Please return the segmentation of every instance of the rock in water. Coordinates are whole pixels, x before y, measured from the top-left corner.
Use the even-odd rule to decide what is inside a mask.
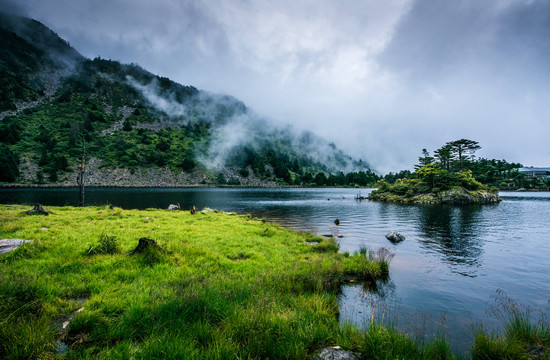
[[[340,220],[337,218],[336,220],[335,218],[334,224],[338,226],[340,224]]]
[[[329,347],[322,349],[320,353],[310,360],[357,360],[358,358],[353,354],[340,348],[338,345],[333,347]]]
[[[405,237],[396,231],[389,231],[385,236],[387,239],[394,243],[400,242],[406,239],[405,238]]]

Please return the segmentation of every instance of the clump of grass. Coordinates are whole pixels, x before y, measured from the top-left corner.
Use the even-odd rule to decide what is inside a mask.
[[[148,246],[141,252],[137,256],[140,260],[143,265],[149,266],[153,266],[157,264],[165,262],[167,260],[166,255],[163,250],[159,247],[152,246]]]
[[[331,237],[325,237],[323,238],[319,237],[315,237],[308,241],[312,242],[316,242],[319,243],[313,246],[314,251],[321,253],[334,253],[338,252],[339,248],[339,246],[338,241]]]
[[[87,249],[86,252],[87,255],[106,254],[115,254],[120,252],[119,246],[117,241],[116,236],[110,236],[103,233],[100,237],[96,244],[90,244]]]
[[[391,326],[387,326],[374,322],[365,330],[359,330],[350,324],[344,325],[339,332],[338,337],[338,343],[343,347],[355,352],[360,353],[362,359],[398,359],[417,360],[440,359],[442,360],[459,358],[454,355],[450,346],[443,337],[439,337],[428,343],[420,343],[400,332]]]
[[[371,281],[380,278],[386,278],[389,272],[389,263],[394,255],[385,248],[381,248],[375,251],[370,251],[365,247],[361,247],[358,253],[357,251],[352,255],[344,256],[344,260],[342,262],[344,269],[344,273],[347,275],[357,276],[357,279]]]
[[[389,272],[389,265],[395,254],[391,253],[387,248],[382,247],[374,251],[369,252],[368,255],[368,259],[373,262],[377,263],[381,268],[383,273],[386,274]]]
[[[509,298],[502,290],[498,290],[495,296],[496,301],[496,305],[491,308],[493,314],[499,321],[502,325],[503,330],[503,334],[493,333],[489,335],[485,329],[481,327],[477,329],[472,350],[472,359],[522,359],[526,358],[541,359],[550,359],[550,329],[544,320],[544,314],[541,314],[539,321],[533,320],[533,310],[527,307],[522,306],[512,299]]]

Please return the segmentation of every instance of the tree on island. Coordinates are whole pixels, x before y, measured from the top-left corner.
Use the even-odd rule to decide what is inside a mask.
[[[422,149],[422,156],[419,157],[419,164],[415,165],[416,171],[403,178],[397,179],[393,185],[383,180],[378,183],[378,190],[371,192],[374,196],[385,193],[391,194],[408,199],[418,195],[433,193],[438,193],[458,187],[471,191],[483,189],[490,190],[473,177],[473,173],[471,169],[464,169],[462,165],[468,163],[468,155],[472,158],[475,151],[481,148],[476,141],[464,139],[448,142],[442,147],[434,152],[435,157],[431,157],[427,149]]]
[[[452,163],[455,159],[452,146],[448,143],[439,149],[434,151],[435,157],[438,159],[440,167],[444,169],[449,170]]]
[[[457,155],[457,163],[459,170],[462,170],[463,163],[468,160],[466,154],[469,154],[473,159],[475,151],[481,149],[481,146],[479,146],[478,142],[472,140],[466,139],[460,139],[452,142],[448,142],[447,145],[451,146],[453,153]]]
[[[434,157],[430,156],[430,155],[426,148],[422,149],[422,156],[418,158],[419,160],[419,164],[415,165],[415,170],[417,170],[421,168],[426,165],[430,164],[434,161]]]

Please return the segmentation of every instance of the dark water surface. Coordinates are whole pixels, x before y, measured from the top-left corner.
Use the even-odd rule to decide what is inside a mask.
[[[390,279],[385,282],[379,282],[375,288],[357,284],[344,286],[340,299],[342,321],[351,321],[367,327],[373,312],[376,319],[392,323],[411,335],[430,337],[438,333],[445,334],[457,352],[466,352],[472,341],[472,325],[482,322],[491,330],[498,326],[491,312],[498,289],[524,305],[550,313],[550,193],[534,193],[500,192],[503,200],[500,204],[480,206],[424,206],[389,204],[354,200],[357,189],[237,189],[191,188],[178,189],[87,188],[86,193],[86,205],[99,205],[110,204],[124,208],[166,208],[169,204],[179,202],[182,208],[190,208],[194,205],[199,209],[206,207],[251,214],[285,226],[325,234],[344,235],[339,239],[341,251],[356,251],[365,246],[371,249],[385,247],[395,254],[390,266]],[[41,203],[45,205],[78,205],[78,188],[63,189],[0,189],[0,203]],[[402,243],[393,244],[383,237],[390,230],[397,230],[407,238]],[[340,220],[340,226],[333,225],[336,218]],[[362,190],[364,196],[369,190]]]

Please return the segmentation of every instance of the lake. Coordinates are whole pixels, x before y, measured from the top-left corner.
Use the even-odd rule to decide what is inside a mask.
[[[341,321],[351,321],[361,326],[367,326],[373,313],[376,319],[385,321],[414,336],[430,338],[436,334],[445,334],[452,344],[455,351],[461,353],[467,351],[473,340],[472,326],[481,322],[489,329],[495,329],[497,324],[493,311],[498,303],[507,297],[538,311],[550,313],[550,193],[534,192],[500,192],[503,200],[500,204],[480,206],[442,206],[389,204],[354,200],[359,191],[365,196],[370,190],[346,189],[288,189],[176,188],[86,188],[86,205],[99,205],[110,204],[124,208],[167,208],[169,204],[179,203],[183,209],[210,207],[221,210],[245,213],[291,228],[337,236],[342,251],[354,252],[363,247],[374,249],[385,247],[395,255],[391,262],[389,279],[372,286],[361,284],[345,284],[340,295]],[[78,188],[44,189],[30,188],[26,189],[0,189],[0,203],[40,203],[51,206],[78,205]],[[391,230],[397,230],[407,238],[397,245],[389,242],[384,235]],[[337,217],[340,221],[339,227],[333,223]]]

